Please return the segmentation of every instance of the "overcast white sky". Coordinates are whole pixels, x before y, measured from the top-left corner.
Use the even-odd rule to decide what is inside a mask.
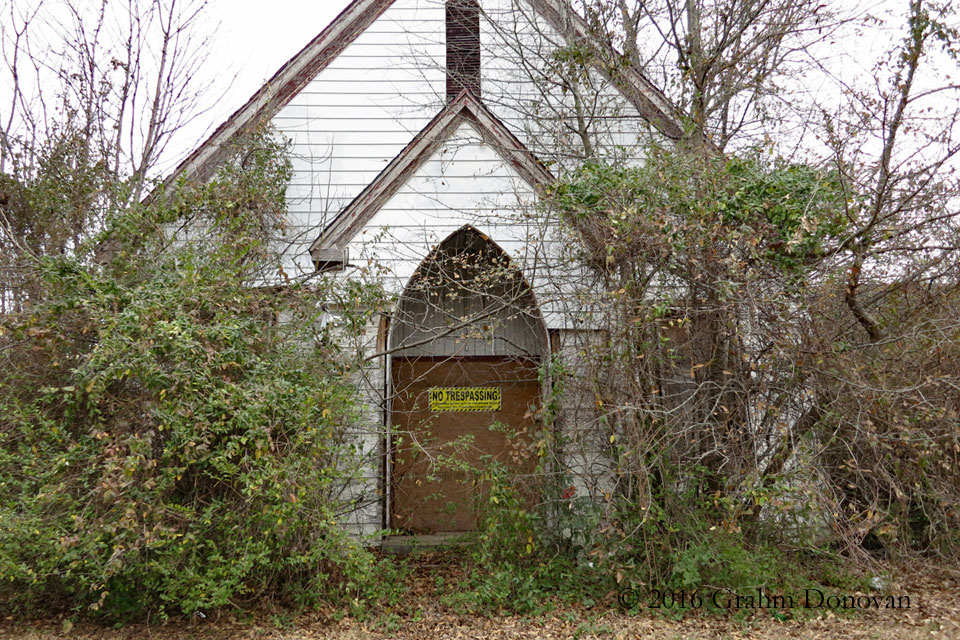
[[[194,86],[208,89],[201,103],[207,109],[173,140],[158,170],[162,173],[170,169],[246,101],[266,80],[322,30],[346,7],[348,0],[206,0],[205,21],[198,25],[200,34],[212,37],[206,63],[194,79]],[[872,64],[880,50],[903,37],[903,24],[901,19],[892,21],[886,29],[874,22],[863,28],[852,28],[823,45],[817,58],[834,72],[852,79],[873,77]],[[833,0],[840,6],[852,8],[857,12],[881,12],[884,7],[898,6],[902,9],[905,0]],[[810,77],[797,90],[811,94],[831,90],[828,85],[836,85],[836,78]],[[13,0],[12,6],[33,7],[42,2],[54,15],[65,0]],[[76,6],[95,8],[97,3],[90,0],[74,0]],[[0,0],[1,15],[6,19],[8,0]],[[7,77],[0,80],[0,95],[9,81]],[[821,100],[819,104],[830,104],[830,100]],[[0,112],[7,102],[1,100]]]

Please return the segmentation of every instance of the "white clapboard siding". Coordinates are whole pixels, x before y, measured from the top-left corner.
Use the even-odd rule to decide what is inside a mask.
[[[350,204],[443,109],[446,103],[445,48],[445,0],[396,0],[272,117],[272,124],[289,143],[293,175],[287,191],[288,217],[276,243],[284,268],[263,278],[279,282],[315,270],[308,249],[327,225]],[[469,225],[498,245],[525,279],[546,326],[559,339],[562,358],[577,361],[576,339],[591,328],[590,310],[603,307],[605,294],[598,277],[574,258],[580,244],[574,231],[554,220],[546,224],[536,205],[536,191],[504,157],[527,157],[512,147],[503,157],[467,120],[398,188],[375,212],[348,244],[349,267],[331,277],[376,280],[398,300],[420,265],[442,241]],[[481,98],[487,109],[557,176],[580,163],[586,152],[571,91],[564,89],[550,63],[563,40],[522,0],[481,0]],[[381,527],[389,487],[384,452],[384,426],[389,432],[388,389],[389,356],[377,352],[387,344],[378,319],[367,326],[358,349],[369,357],[364,367],[353,373],[359,396],[361,418],[349,438],[363,462],[343,484],[342,499],[356,502],[339,515],[353,533],[372,534]],[[580,84],[594,157],[636,160],[651,132],[634,107],[596,71],[590,71]],[[589,392],[567,394],[563,428],[585,446],[568,458],[568,467],[581,485],[595,492],[609,472],[587,430],[594,424]],[[512,327],[513,345],[471,342],[472,353],[531,355],[545,343],[525,325],[506,313],[496,319]],[[201,168],[216,150],[208,149],[189,161]],[[474,109],[472,115],[489,128],[488,111]],[[497,124],[498,135],[485,137],[512,142]],[[545,180],[546,173],[536,168],[534,180]],[[465,315],[474,308],[466,305],[455,313]],[[450,352],[449,345],[437,344],[438,352]]]
[[[289,247],[285,268],[293,272],[307,273],[313,268],[305,249],[318,233],[368,185],[445,104],[445,16],[443,0],[398,0],[306,86],[272,119],[276,127],[290,140],[294,174],[287,197],[291,216],[285,239]],[[547,64],[562,39],[533,14],[523,0],[481,0],[482,90],[484,103],[537,155],[557,172],[577,164],[585,151],[576,129],[572,95],[556,85]],[[634,108],[595,71],[583,93],[598,116],[587,120],[598,156],[638,155],[638,142],[648,131]],[[504,176],[489,175],[490,180],[474,179],[479,173],[468,169],[439,189],[449,201],[459,195],[461,202],[448,202],[447,207],[465,209],[474,194],[511,196],[515,185],[501,182]],[[404,207],[431,207],[430,197],[404,202]],[[429,191],[416,184],[413,190],[422,195]],[[503,206],[517,203],[497,202]]]
[[[351,380],[358,390],[360,415],[355,430],[347,436],[353,447],[354,457],[349,460],[351,464],[360,462],[359,472],[342,485],[338,499],[346,508],[339,519],[351,533],[367,537],[372,536],[383,528],[382,496],[382,476],[384,396],[385,371],[382,358],[372,358],[365,363],[361,370],[353,373]],[[370,322],[360,337],[360,349],[369,354],[375,354],[379,337],[379,325]]]
[[[373,179],[433,117],[444,105],[444,6],[441,0],[398,0],[306,86],[273,119],[274,126],[292,142],[291,156],[294,172],[287,198],[292,215],[286,237],[293,240],[286,267],[296,272],[308,272],[313,269],[306,249],[323,227]]]
[[[548,327],[572,327],[571,308],[579,308],[581,294],[593,284],[581,266],[568,260],[566,254],[576,243],[570,232],[561,228],[546,227],[535,207],[536,196],[533,190],[468,123],[463,123],[455,133],[378,211],[355,236],[348,247],[350,264],[374,273],[390,295],[400,295],[423,260],[445,239],[466,225],[470,225],[493,240],[517,266],[530,285]],[[342,277],[353,277],[355,271],[349,270]]]
[[[497,152],[484,142],[470,124],[463,123],[447,144],[442,146],[377,212],[351,242],[349,250],[351,261],[361,266],[371,260],[386,269],[384,283],[390,293],[399,294],[423,259],[445,238],[465,225],[471,225],[494,240],[514,261],[523,264],[527,247],[525,230],[518,223],[519,211],[532,205],[533,190],[513,169],[507,166]]]

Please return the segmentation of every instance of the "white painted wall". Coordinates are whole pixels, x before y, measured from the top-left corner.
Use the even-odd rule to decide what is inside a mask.
[[[274,117],[273,125],[292,142],[294,177],[288,190],[289,224],[286,234],[287,269],[294,274],[313,270],[306,249],[322,228],[364,188],[442,108],[445,102],[444,0],[398,0]],[[547,67],[561,38],[536,18],[522,0],[481,0],[482,88],[484,102],[537,155],[556,173],[581,161],[584,146],[576,130],[572,92],[564,91]],[[585,115],[598,156],[638,156],[638,139],[648,133],[637,112],[596,72],[584,82]],[[458,180],[461,201],[448,203],[465,210],[473,193],[491,194],[491,188],[513,193],[507,187],[479,172],[477,181]],[[401,226],[407,222],[395,209],[379,217],[378,226],[391,226],[384,218],[393,213]],[[466,158],[459,179],[471,177]],[[450,227],[450,221],[441,216],[440,225]]]
[[[288,193],[290,216],[289,236],[297,242],[290,248],[297,269],[306,272],[313,270],[306,249],[323,227],[365,187],[442,108],[445,79],[442,67],[444,56],[444,7],[438,0],[398,0],[274,117],[273,125],[291,140],[294,174]]]
[[[398,0],[272,119],[274,124],[292,143],[294,176],[288,191],[289,227],[287,231],[286,266],[291,276],[313,270],[307,249],[323,228],[366,186],[443,107],[445,100],[444,0]],[[594,287],[587,274],[568,259],[567,252],[577,241],[559,227],[546,227],[535,213],[535,192],[467,122],[380,209],[348,246],[352,268],[337,277],[378,279],[389,293],[399,295],[419,264],[439,242],[467,223],[490,237],[514,260],[531,285],[550,329],[578,329],[576,313],[584,307],[580,294]],[[585,149],[576,131],[571,96],[544,69],[559,38],[512,0],[481,0],[485,16],[481,21],[483,101],[556,173],[579,162]],[[365,506],[346,517],[353,532],[370,533],[381,527],[380,491],[384,364],[385,358],[376,358],[357,377],[367,427],[353,435],[370,464],[350,490]],[[595,73],[590,75],[587,119],[598,156],[636,156],[639,137],[647,132],[636,111]],[[377,351],[377,327],[370,325],[363,348],[371,354]],[[587,476],[592,463],[582,459],[575,464]]]

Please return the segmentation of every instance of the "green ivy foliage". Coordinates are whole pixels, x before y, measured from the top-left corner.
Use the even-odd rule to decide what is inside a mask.
[[[336,496],[343,484],[357,473],[352,441],[344,433],[354,418],[355,392],[343,376],[345,357],[329,345],[319,352],[314,329],[321,289],[288,283],[280,288],[267,279],[280,268],[269,259],[271,237],[282,225],[284,185],[290,173],[283,146],[264,133],[252,137],[214,179],[204,185],[182,182],[172,190],[156,192],[150,201],[115,213],[89,246],[67,255],[44,258],[39,264],[43,293],[23,313],[2,318],[0,382],[0,599],[22,614],[68,610],[97,613],[111,619],[185,613],[276,598],[295,603],[360,596],[373,579],[373,558],[336,522],[352,506]]]
[[[805,265],[820,258],[846,227],[845,209],[847,196],[837,173],[778,159],[769,160],[758,153],[728,158],[701,157],[655,146],[648,148],[646,163],[636,166],[589,162],[553,187],[551,203],[567,214],[581,230],[585,224],[592,224],[591,234],[602,233],[604,242],[611,250],[607,263],[618,262],[617,250],[629,257],[642,237],[649,240],[651,227],[666,240],[661,250],[684,251],[697,236],[738,246],[742,260],[761,260],[774,264],[787,273],[799,273]]]

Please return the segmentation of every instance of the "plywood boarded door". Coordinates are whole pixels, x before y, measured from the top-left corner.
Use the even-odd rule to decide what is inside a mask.
[[[458,467],[461,463],[475,469],[483,468],[491,458],[501,462],[517,474],[531,473],[536,463],[536,454],[531,442],[535,429],[534,411],[541,399],[536,360],[511,357],[434,358],[394,358],[393,365],[393,438],[391,526],[412,533],[435,533],[473,530],[477,525],[475,507],[477,496],[482,499],[483,487],[472,484],[475,475]],[[430,388],[500,388],[501,406],[500,411],[431,411],[429,401]],[[504,425],[504,429],[490,430],[495,423]]]

